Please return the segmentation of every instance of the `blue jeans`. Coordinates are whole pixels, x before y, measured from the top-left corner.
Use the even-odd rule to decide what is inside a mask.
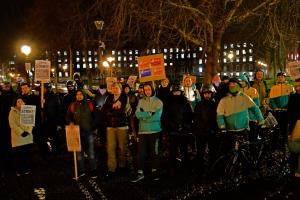
[[[81,152],[77,152],[76,154],[77,156],[78,166],[78,170],[82,172],[85,171],[85,167],[84,163],[85,163],[84,157],[84,153],[86,153],[88,157],[90,171],[95,170],[96,168],[95,148],[95,142],[94,138],[93,131],[86,131],[80,130],[81,148]]]

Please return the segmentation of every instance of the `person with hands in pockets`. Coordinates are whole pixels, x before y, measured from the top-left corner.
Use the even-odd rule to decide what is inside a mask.
[[[137,138],[138,142],[138,146],[137,167],[138,171],[137,176],[130,182],[137,182],[144,179],[144,168],[146,156],[148,155],[151,171],[154,174],[157,170],[155,165],[156,147],[159,137],[159,133],[161,130],[161,119],[163,104],[161,100],[155,96],[155,92],[153,87],[151,83],[145,83],[143,86],[145,96],[139,100],[136,110],[135,114],[139,121],[139,129]],[[153,176],[156,181],[157,177]]]
[[[20,116],[21,108],[25,104],[22,98],[23,97],[17,97],[13,102],[13,106],[10,111],[9,116],[9,123],[11,130],[11,137],[14,161],[15,171],[16,169],[16,175],[19,176],[30,173],[30,160],[32,155],[32,151],[33,137],[32,132],[33,126],[26,126],[21,124],[21,119],[20,121],[21,115]]]

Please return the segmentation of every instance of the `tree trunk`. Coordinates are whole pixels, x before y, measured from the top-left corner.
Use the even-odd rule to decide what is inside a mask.
[[[213,35],[214,35],[213,39],[214,40],[209,43],[208,42],[207,60],[204,71],[204,78],[203,83],[206,84],[210,84],[214,75],[218,73],[219,69],[219,65],[218,60],[220,52],[221,46],[222,35],[222,31],[214,31]]]

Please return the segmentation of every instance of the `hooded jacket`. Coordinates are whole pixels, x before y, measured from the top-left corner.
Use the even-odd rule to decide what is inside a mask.
[[[146,134],[157,133],[161,131],[161,117],[163,108],[163,104],[161,100],[155,96],[150,96],[152,97],[145,97],[139,100],[137,108],[135,113],[137,118],[139,119],[139,134]]]
[[[240,92],[235,96],[228,94],[226,97],[222,98],[218,105],[217,110],[217,121],[219,128],[224,129],[224,128],[230,131],[241,131],[245,129],[249,129],[249,121],[250,119],[249,114],[250,112],[254,116],[253,120],[257,120],[261,125],[264,121],[264,119],[261,112],[258,107],[249,96],[241,92]]]

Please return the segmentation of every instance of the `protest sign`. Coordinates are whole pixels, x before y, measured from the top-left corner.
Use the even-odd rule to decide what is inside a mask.
[[[288,73],[291,77],[291,78],[295,80],[296,79],[300,78],[300,61],[295,61],[287,63],[286,68],[286,69]]]
[[[49,82],[50,80],[50,68],[51,64],[50,61],[46,60],[36,60],[35,63],[35,81]]]
[[[36,110],[36,106],[32,105],[23,105],[21,106],[20,117],[20,124],[24,125],[25,126],[35,126],[35,118]]]
[[[107,91],[111,92],[111,87],[114,82],[117,82],[117,78],[115,77],[106,77],[106,79]]]
[[[163,54],[157,54],[153,55],[140,57],[137,58],[138,62],[139,77],[140,81],[141,82],[145,82],[159,80],[164,79],[166,78],[164,64],[164,58]]]
[[[136,88],[134,86],[137,79],[137,76],[133,75],[129,76],[129,77],[127,81],[127,85],[128,84],[130,88]]]
[[[65,127],[66,131],[66,138],[68,151],[79,152],[81,151],[80,131],[80,130],[78,125],[68,125]]]

